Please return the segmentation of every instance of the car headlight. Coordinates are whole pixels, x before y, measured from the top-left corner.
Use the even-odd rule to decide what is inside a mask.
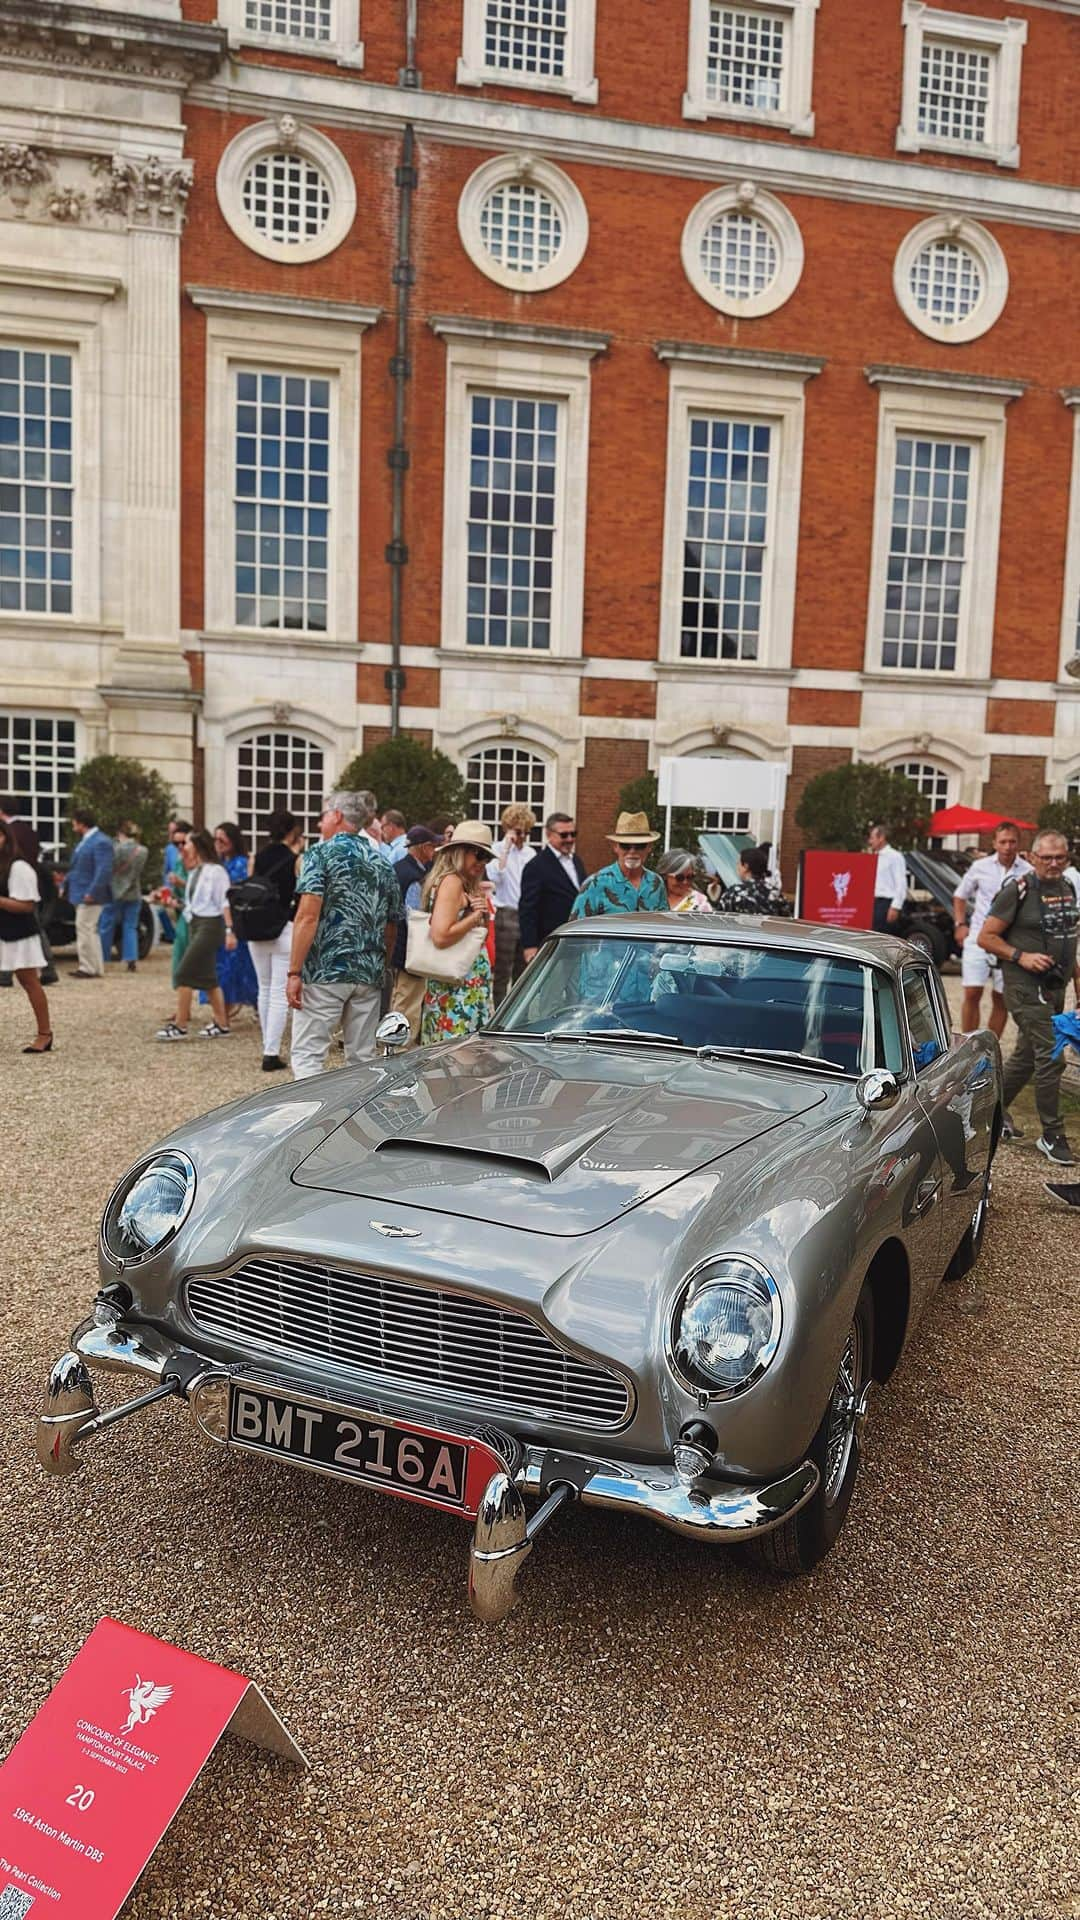
[[[103,1240],[110,1255],[126,1264],[142,1260],[159,1250],[178,1232],[190,1210],[194,1198],[196,1179],[194,1166],[187,1156],[175,1150],[161,1153],[126,1178],[112,1195],[103,1220]]]
[[[782,1307],[779,1289],[765,1269],[747,1257],[732,1255],[712,1259],[694,1274],[674,1318],[671,1352],[675,1372],[693,1389],[715,1395],[737,1394],[752,1385],[770,1364],[778,1348],[782,1323]]]

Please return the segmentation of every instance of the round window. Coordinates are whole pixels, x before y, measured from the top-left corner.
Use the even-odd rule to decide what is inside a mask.
[[[682,247],[683,268],[696,291],[715,308],[733,317],[752,318],[773,312],[790,298],[798,284],[804,263],[803,239],[792,215],[778,200],[749,181],[712,192],[693,209],[683,230]]]
[[[556,259],[563,242],[563,222],[556,202],[539,188],[524,182],[506,181],[488,194],[480,209],[480,236],[493,260],[501,267],[521,274],[533,274],[547,267]]]
[[[533,155],[500,155],[480,166],[465,184],[458,205],[459,236],[471,260],[490,280],[518,291],[534,293],[556,286],[568,278],[582,260],[588,241],[588,215],[582,195],[569,177],[553,164]]]
[[[979,337],[991,328],[1002,312],[1008,292],[1008,271],[1002,250],[991,234],[973,221],[943,214],[922,222],[903,239],[896,256],[893,279],[897,302],[912,325],[929,338],[957,345]]]
[[[317,238],[324,230],[330,217],[331,197],[328,183],[319,169],[300,153],[278,150],[258,158],[247,172],[242,189],[243,206],[251,223],[261,235],[281,245],[299,245]]]

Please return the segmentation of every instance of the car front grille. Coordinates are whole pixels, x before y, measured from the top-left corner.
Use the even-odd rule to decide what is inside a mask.
[[[307,1361],[325,1362],[343,1371],[396,1388],[446,1394],[494,1414],[521,1413],[582,1429],[611,1430],[623,1424],[629,1411],[629,1392],[620,1377],[561,1348],[525,1315],[478,1298],[313,1262],[259,1257],[229,1275],[192,1278],[186,1285],[186,1306],[191,1319],[206,1333]]]

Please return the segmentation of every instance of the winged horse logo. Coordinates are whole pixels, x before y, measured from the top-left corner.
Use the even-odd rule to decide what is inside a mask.
[[[148,1723],[152,1716],[172,1698],[172,1686],[157,1686],[151,1681],[144,1681],[137,1675],[133,1688],[120,1690],[129,1698],[130,1710],[128,1719],[121,1731],[126,1733]]]

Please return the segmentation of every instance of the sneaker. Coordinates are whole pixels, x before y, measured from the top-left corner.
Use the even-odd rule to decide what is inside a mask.
[[[1053,1197],[1061,1200],[1071,1208],[1080,1208],[1080,1184],[1061,1184],[1049,1182],[1044,1182],[1044,1189]]]
[[[155,1037],[156,1041],[168,1042],[185,1040],[188,1036],[188,1029],[178,1026],[175,1022],[170,1020],[160,1029],[156,1032]]]
[[[1064,1133],[1049,1135],[1044,1133],[1036,1142],[1036,1148],[1055,1164],[1065,1166],[1075,1166],[1076,1162]]]
[[[262,1061],[262,1072],[272,1072],[285,1069],[286,1062],[278,1055],[264,1055]]]
[[[1003,1117],[1003,1123],[1000,1137],[1002,1142],[1009,1142],[1024,1139],[1024,1133],[1014,1122],[1010,1114],[1006,1112]]]
[[[199,1037],[212,1040],[224,1037],[231,1037],[231,1028],[221,1026],[213,1021],[201,1030]]]

